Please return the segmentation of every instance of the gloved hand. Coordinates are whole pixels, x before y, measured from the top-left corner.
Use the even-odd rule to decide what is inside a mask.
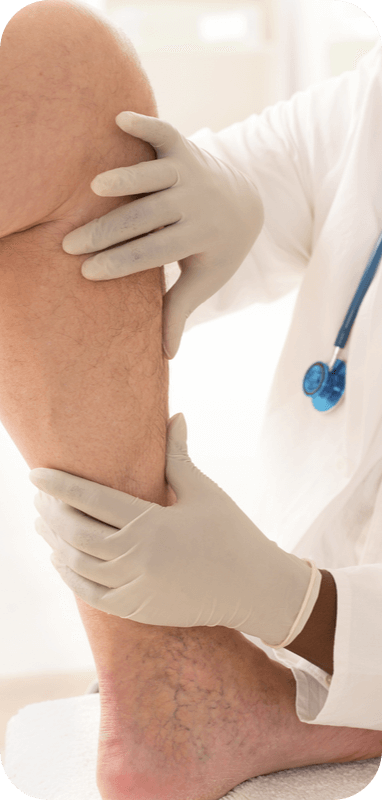
[[[166,356],[170,359],[176,355],[187,318],[196,308],[219,290],[236,272],[251,249],[261,231],[264,220],[263,204],[255,185],[242,173],[201,149],[183,136],[171,125],[155,118],[123,111],[115,120],[122,130],[151,144],[156,150],[158,159],[100,173],[90,184],[96,195],[112,197],[153,193],[114,210],[68,234],[63,241],[63,249],[70,254],[92,253],[145,234],[149,235],[86,260],[82,267],[82,276],[92,280],[107,280],[124,276],[178,261],[182,274],[163,299],[163,345]]]
[[[178,413],[168,423],[166,476],[177,497],[177,503],[169,507],[163,507],[61,471],[37,468],[30,472],[30,481],[41,489],[34,502],[42,518],[36,519],[36,529],[55,551],[64,565],[60,575],[76,595],[93,607],[107,613],[150,625],[175,627],[226,626],[260,638],[272,647],[285,646],[303,630],[318,597],[322,576],[314,565],[285,552],[263,534],[224,491],[197,469],[190,459],[187,450],[187,430],[184,416]]]

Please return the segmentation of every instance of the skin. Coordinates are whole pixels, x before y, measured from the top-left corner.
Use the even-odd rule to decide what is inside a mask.
[[[87,256],[68,256],[60,245],[65,234],[127,201],[101,198],[91,193],[90,182],[98,172],[154,158],[152,148],[125,135],[113,122],[121,109],[156,115],[156,106],[150,87],[127,43],[92,11],[63,1],[45,0],[25,7],[11,20],[4,32],[0,54],[0,166],[2,175],[0,249],[0,418],[31,469],[38,467],[57,468],[167,506],[172,501],[165,479],[165,435],[168,416],[168,366],[162,355],[162,317],[163,275],[160,268],[118,280],[92,284],[81,276],[80,267]],[[301,764],[370,757],[382,751],[381,733],[303,725],[295,715],[295,683],[291,671],[272,661],[241,634],[224,628],[169,629],[146,626],[101,613],[78,600],[78,606],[94,656],[100,685],[101,718],[97,778],[102,800],[188,800],[216,800],[244,779]]]

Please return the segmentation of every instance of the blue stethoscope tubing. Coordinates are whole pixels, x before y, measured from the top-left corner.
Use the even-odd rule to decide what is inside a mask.
[[[303,388],[304,394],[312,399],[313,406],[322,413],[333,410],[339,403],[345,392],[346,378],[346,363],[342,360],[337,358],[339,350],[344,348],[360,307],[374,277],[382,257],[382,232],[369,260],[353,299],[346,314],[335,343],[335,350],[329,366],[320,361],[312,365],[306,373],[303,382]]]

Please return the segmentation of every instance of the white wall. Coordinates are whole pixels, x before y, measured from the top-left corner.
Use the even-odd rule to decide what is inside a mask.
[[[131,3],[127,31],[135,43],[158,98],[160,114],[188,135],[206,124],[216,130],[265,107],[330,74],[330,69],[352,69],[356,52],[373,45],[378,36],[369,19],[350,4],[332,0],[274,0],[270,2],[224,2],[226,10],[254,12],[245,38],[218,43],[196,41],[194,23],[182,24],[181,10],[189,15],[219,11],[219,2],[143,2]],[[179,354],[171,366],[170,413],[183,412],[188,422],[190,454],[197,465],[228,492],[250,517],[253,459],[266,399],[293,308],[294,295],[271,307],[257,306],[214,323],[197,327],[184,337]],[[49,562],[50,549],[34,530],[35,509],[32,502],[36,491],[28,479],[29,469],[4,429],[0,425],[0,526],[2,530],[2,557],[0,563],[0,643],[0,677],[20,674],[93,668],[93,659],[72,593],[67,589]],[[103,10],[123,24],[122,3],[110,2]],[[0,18],[2,27],[24,3],[8,3]],[[335,43],[342,37],[346,47],[331,60],[327,37]],[[149,12],[143,28],[136,13],[134,25],[132,12],[136,6]],[[351,14],[338,16],[340,6]],[[317,11],[325,15],[317,26]],[[101,3],[87,3],[99,7]]]
[[[288,98],[293,94],[344,70],[353,68],[358,58],[376,43],[378,32],[373,20],[352,3],[345,0],[278,0],[278,25],[279,41],[278,54],[280,81],[280,94]],[[340,49],[340,61],[336,63],[336,53]]]

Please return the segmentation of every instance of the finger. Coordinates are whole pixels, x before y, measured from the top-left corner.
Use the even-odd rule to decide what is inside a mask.
[[[36,529],[54,549],[62,549],[64,542],[78,550],[103,560],[109,560],[121,556],[121,543],[117,549],[112,535],[119,530],[99,522],[44,492],[40,491],[34,498],[34,504],[41,517],[36,522]]]
[[[109,594],[110,590],[76,574],[67,566],[60,561],[55,554],[52,554],[51,561],[56,570],[60,575],[65,584],[74,592],[76,596],[94,608],[107,613],[111,614]]]
[[[175,223],[181,218],[178,210],[174,208],[170,198],[164,192],[147,196],[126,204],[109,212],[102,217],[95,219],[73,232],[73,237],[71,241],[70,252],[83,253],[98,252],[115,244],[129,240],[153,231],[159,227]],[[89,263],[89,259],[83,263]]]
[[[188,456],[187,442],[188,436],[188,432],[186,420],[182,412],[179,412],[170,418],[167,424],[167,452],[180,452]]]
[[[201,273],[199,268],[189,266],[184,268],[177,281],[165,295],[163,302],[163,346],[168,358],[170,359],[174,358],[178,351],[186,322],[192,312],[200,302],[200,283]]]
[[[166,453],[166,477],[177,497],[177,504],[161,510],[165,512],[162,518],[165,524],[170,525],[174,524],[169,514],[173,510],[173,515],[179,514],[183,515],[187,514],[187,504],[191,504],[193,508],[197,506],[203,494],[209,493],[212,504],[216,503],[216,489],[220,493],[220,488],[211,479],[198,469],[189,456],[187,440],[188,436],[186,419],[182,413],[178,413],[171,418],[168,423]],[[155,518],[155,528],[159,527],[160,519],[159,515]],[[144,519],[143,514],[139,521]]]
[[[84,262],[81,269],[83,276],[92,280],[109,280],[133,274],[186,258],[189,253],[183,242],[187,237],[182,221],[163,229],[147,235],[139,239],[104,252]]]
[[[94,193],[101,196],[119,196],[136,195],[155,192],[166,189],[174,185],[179,180],[179,175],[174,163],[169,158],[146,162],[142,162],[128,167],[123,167],[111,170],[98,174],[91,183],[91,187]],[[67,243],[72,234],[68,234],[62,242]]]
[[[45,522],[40,516],[35,520],[34,524],[37,534],[41,536],[53,550],[59,550],[59,540],[54,532]]]
[[[136,549],[136,537],[134,534],[134,540],[135,544],[132,548],[128,547],[128,552],[123,552],[123,548],[116,559],[106,560],[96,557],[75,548],[65,542],[59,537],[57,537],[57,545],[53,548],[59,555],[62,562],[78,575],[111,590],[111,588],[116,589],[134,580],[137,576],[137,566],[134,554],[130,555],[130,551]]]
[[[36,529],[39,533],[52,548],[58,559],[77,574],[92,579],[108,588],[114,587],[114,581],[109,585],[109,574],[115,575],[115,572],[104,570],[108,563],[98,558],[89,555],[78,550],[66,542],[58,535],[45,523],[43,519],[37,518],[35,525]],[[122,584],[116,583],[115,588]]]
[[[168,360],[174,359],[179,349],[187,317],[187,313],[184,309],[184,304],[185,298],[180,297],[178,307],[174,301],[174,294],[170,295],[171,289],[164,295],[163,301],[162,324],[162,328],[163,350]],[[180,277],[177,282],[180,281]]]
[[[105,587],[115,589],[130,583],[141,576],[141,563],[139,543],[146,537],[148,547],[150,547],[150,537],[153,533],[161,535],[164,529],[169,523],[169,518],[156,513],[155,505],[124,529],[115,532],[110,538],[115,540],[117,554],[115,558],[108,558],[104,559],[90,555],[70,545],[58,536],[52,543],[56,552],[58,552],[63,563],[78,575]],[[103,544],[107,548],[110,542],[104,540]]]
[[[148,509],[152,504],[148,502],[111,488],[62,471],[42,468],[36,468],[30,472],[29,479],[35,486],[45,492],[92,517],[116,528],[120,529]]]
[[[132,112],[121,112],[115,119],[118,126],[124,131],[151,144],[155,149],[160,157],[169,153],[181,139],[179,132],[172,125],[165,121],[157,118],[139,114]]]
[[[127,582],[126,579],[116,569],[110,569],[110,563],[77,550],[61,540],[59,540],[57,552],[61,561],[75,573],[79,576],[92,581],[106,588],[117,588]]]
[[[174,357],[178,351],[186,322],[191,313],[203,302],[213,295],[221,287],[221,274],[215,270],[213,275],[208,272],[208,268],[197,255],[192,258],[192,265],[183,265],[183,270],[177,281],[165,295],[163,303],[163,344],[165,352],[170,359]],[[200,281],[203,274],[203,282]]]
[[[139,516],[126,526],[120,529],[116,529],[98,521],[50,496],[41,490],[34,500],[34,504],[43,522],[38,525],[38,532],[43,536],[53,549],[58,549],[66,554],[65,562],[75,570],[75,562],[69,559],[69,555],[74,556],[77,551],[93,557],[92,566],[96,563],[114,561],[133,552],[137,540],[136,527],[129,529],[130,525],[140,522],[142,517],[146,517],[157,507],[154,503]],[[81,574],[100,583],[95,574],[84,572],[78,569]],[[121,583],[126,576],[124,572],[125,568],[121,566]],[[143,531],[147,529],[147,522],[140,526]],[[87,569],[90,563],[86,562]]]

